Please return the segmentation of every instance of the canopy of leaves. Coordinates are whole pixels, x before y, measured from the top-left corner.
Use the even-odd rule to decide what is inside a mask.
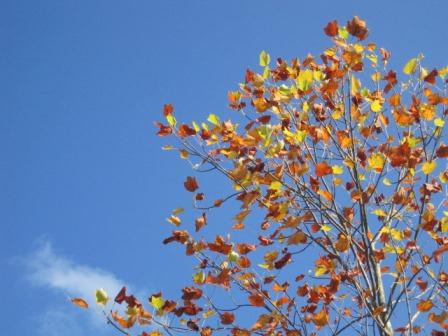
[[[323,30],[333,44],[317,57],[311,55],[289,61],[277,58],[274,62],[265,50],[259,56],[260,71],[247,70],[239,89],[228,93],[230,108],[241,113],[240,122],[222,121],[212,113],[204,123],[179,123],[174,116],[174,108],[168,103],[162,111],[167,121],[157,123],[159,136],[174,136],[180,145],[165,148],[179,150],[181,158],[188,160],[197,172],[217,171],[226,176],[234,192],[228,195],[220,195],[208,205],[196,177],[188,176],[183,186],[193,195],[193,204],[200,212],[195,223],[181,224],[182,209],[176,208],[167,220],[177,227],[162,243],[179,243],[188,255],[199,260],[190,284],[183,288],[181,299],[169,300],[157,292],[141,303],[124,289],[115,297],[115,303],[127,305],[126,317],[114,312],[108,315],[109,322],[125,333],[137,324],[154,323],[140,335],[173,334],[179,332],[207,335],[367,335],[391,335],[395,332],[411,335],[425,330],[433,335],[445,335],[448,329],[447,319],[448,275],[445,262],[448,242],[447,184],[448,180],[445,120],[448,113],[447,80],[448,68],[424,68],[422,54],[412,58],[398,72],[388,68],[390,52],[367,40],[369,32],[364,21],[356,16],[344,25],[332,20]],[[210,237],[203,233],[209,211],[235,201],[240,208],[232,225],[220,227],[221,235]],[[229,299],[222,308],[211,296],[216,290]],[[98,303],[107,304],[108,296],[100,290],[96,295]],[[74,299],[74,303],[85,309],[88,305],[84,300]],[[245,239],[232,239],[232,232]]]

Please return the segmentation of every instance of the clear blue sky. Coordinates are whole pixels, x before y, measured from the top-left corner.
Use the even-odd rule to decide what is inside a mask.
[[[161,107],[167,102],[174,103],[179,119],[196,120],[206,117],[210,112],[228,116],[232,113],[226,109],[226,92],[237,87],[247,67],[256,67],[260,50],[266,49],[273,57],[291,58],[321,51],[329,42],[322,32],[324,24],[333,19],[343,23],[356,14],[366,20],[371,31],[370,39],[392,51],[392,66],[402,67],[405,61],[423,51],[427,65],[445,66],[448,58],[448,31],[446,27],[447,0],[357,1],[266,1],[131,0],[125,1],[71,0],[47,1],[2,0],[0,4],[0,150],[2,157],[0,161],[0,286],[2,293],[0,335],[111,335],[112,331],[85,317],[67,302],[67,295],[91,291],[88,284],[82,284],[77,277],[80,273],[88,275],[88,280],[100,279],[113,288],[123,282],[147,294],[158,289],[173,295],[190,277],[190,267],[179,248],[162,246],[161,241],[172,228],[164,221],[172,208],[189,204],[189,196],[183,191],[182,182],[190,170],[175,154],[161,151],[162,141],[156,137],[152,122],[160,118]]]

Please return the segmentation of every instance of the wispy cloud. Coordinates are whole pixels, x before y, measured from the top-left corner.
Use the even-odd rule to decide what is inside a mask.
[[[65,257],[55,253],[49,241],[41,241],[37,250],[24,260],[28,270],[28,279],[35,285],[42,286],[61,291],[72,297],[79,296],[88,299],[93,297],[95,290],[100,287],[104,288],[107,292],[113,294],[117,293],[125,283],[124,281],[119,279],[113,274],[104,270],[84,265],[78,264]]]
[[[48,240],[41,240],[34,252],[26,257],[20,258],[21,262],[26,268],[26,277],[32,285],[49,289],[66,297],[80,297],[85,299],[91,304],[88,311],[77,310],[69,303],[64,307],[47,307],[46,311],[40,313],[35,318],[38,324],[37,330],[39,334],[48,336],[55,335],[85,335],[87,330],[96,329],[101,334],[101,330],[108,331],[102,311],[104,307],[95,304],[94,295],[97,288],[103,288],[113,297],[124,285],[128,288],[130,286],[110,272],[94,267],[77,263],[62,255],[57,254]],[[67,334],[67,326],[70,330],[70,334]],[[89,325],[85,325],[87,321]]]

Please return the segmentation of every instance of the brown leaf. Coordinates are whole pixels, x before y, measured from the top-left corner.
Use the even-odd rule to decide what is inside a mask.
[[[88,304],[84,299],[80,298],[73,298],[72,297],[71,302],[79,307],[87,309],[88,308]]]
[[[178,242],[182,244],[186,242],[189,238],[189,234],[187,231],[183,231],[177,230],[172,232],[172,236],[168,237],[169,238],[164,239],[163,244],[167,244],[174,241]]]
[[[125,300],[126,300],[126,287],[122,287],[122,288],[117,295],[114,300],[116,302],[120,304]]]
[[[278,260],[274,263],[274,267],[277,269],[281,269],[282,268],[291,260],[292,254],[288,252],[282,258]]]
[[[443,144],[436,150],[436,156],[442,158],[448,158],[448,146],[447,146]]]
[[[358,38],[358,40],[364,40],[368,35],[368,30],[366,26],[366,22],[362,20],[357,16],[354,16],[354,17],[351,21],[347,22],[347,29],[350,34]]]
[[[225,242],[223,237],[218,235],[217,237],[216,235],[215,242],[213,243],[208,243],[207,245],[210,251],[217,252],[222,254],[227,255],[231,252],[232,248],[232,245]]]
[[[195,178],[190,176],[189,175],[184,183],[185,188],[189,191],[192,192],[193,192],[199,188],[198,184]]]
[[[237,245],[237,249],[239,253],[244,255],[250,253],[248,252],[254,251],[256,250],[256,246],[252,244],[240,243],[238,244]]]
[[[254,293],[248,297],[248,299],[251,305],[258,307],[263,307],[264,305],[264,298],[262,294],[260,293]]]
[[[235,319],[235,317],[233,313],[229,312],[225,312],[220,315],[221,323],[225,325],[228,325],[233,323]]]
[[[182,289],[183,293],[182,299],[185,300],[197,300],[201,298],[203,293],[201,289],[193,287],[186,287]]]

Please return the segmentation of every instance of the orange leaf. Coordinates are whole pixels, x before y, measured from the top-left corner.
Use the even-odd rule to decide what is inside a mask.
[[[434,305],[431,300],[421,300],[417,305],[417,309],[421,312],[426,312],[430,310]]]
[[[72,297],[71,302],[79,307],[84,308],[88,308],[88,303],[84,300],[80,298],[73,298]]]
[[[316,174],[318,177],[322,177],[326,175],[332,174],[332,167],[325,161],[323,161],[316,165],[315,170]]]
[[[197,233],[206,223],[206,213],[204,212],[201,217],[196,218],[195,223],[195,229]]]
[[[319,327],[322,327],[328,324],[329,320],[329,317],[326,311],[324,309],[318,313],[314,314],[312,319],[315,325]]]

